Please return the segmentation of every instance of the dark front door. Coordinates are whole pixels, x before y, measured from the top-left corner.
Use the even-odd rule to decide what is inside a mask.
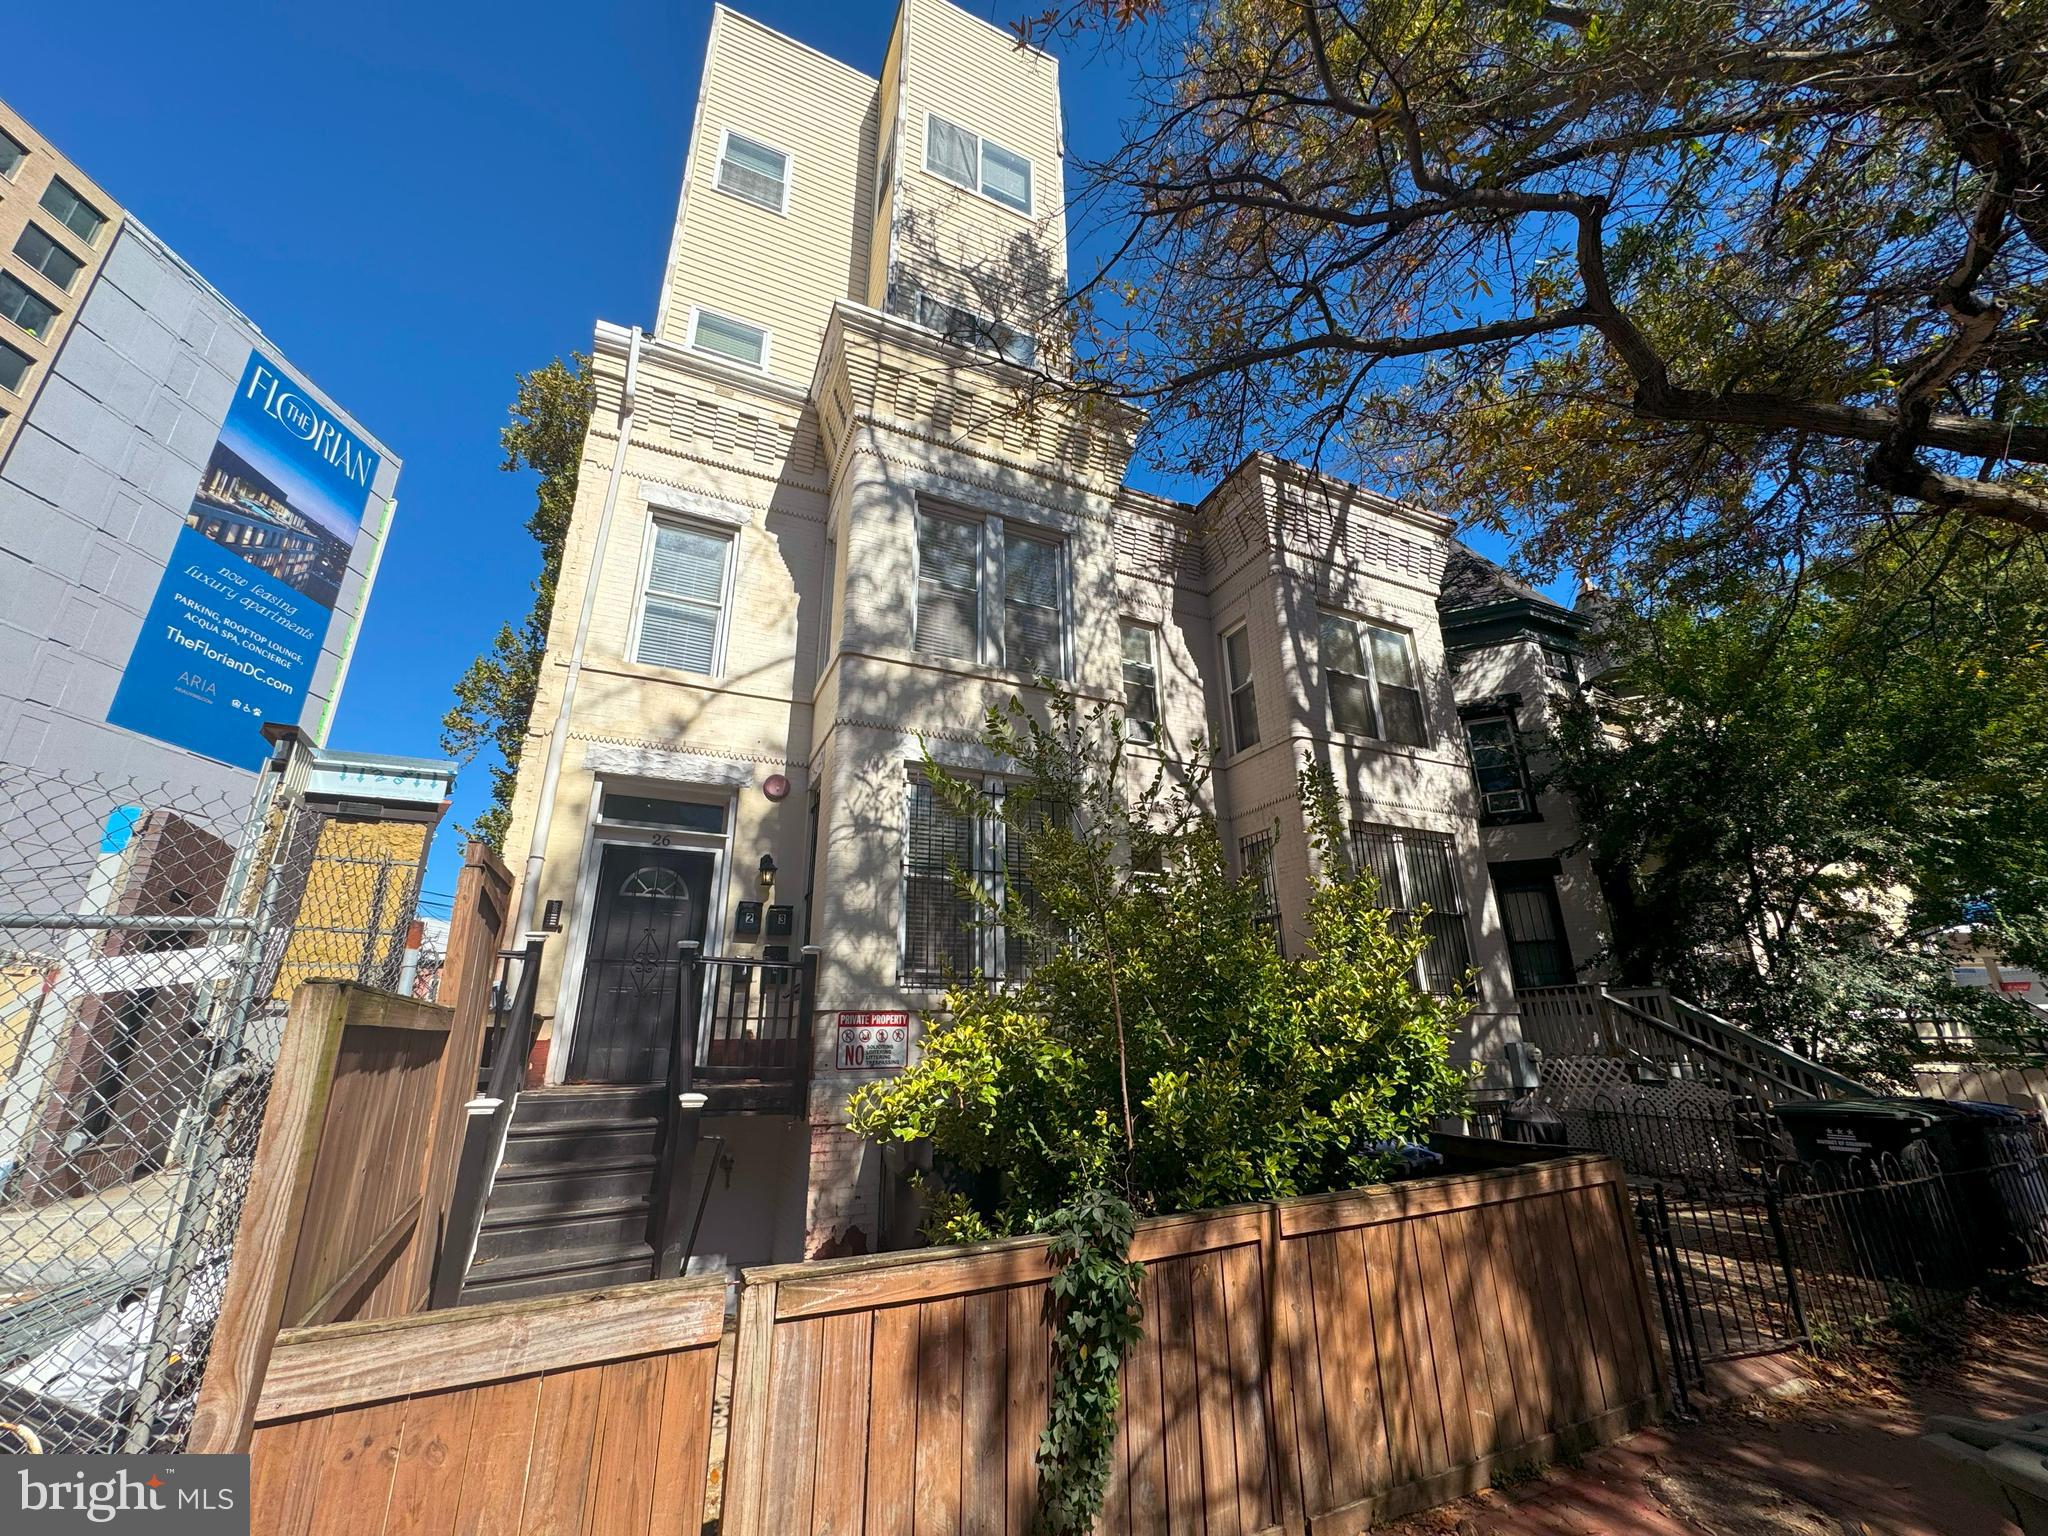
[[[1496,895],[1509,946],[1514,986],[1521,989],[1571,984],[1574,979],[1574,969],[1556,890],[1555,862],[1544,860],[1500,864],[1492,867]]]
[[[709,852],[610,845],[602,853],[596,900],[567,1069],[569,1079],[576,1082],[645,1083],[661,1081],[666,1075],[669,1042],[676,1018],[680,944],[687,940],[704,941],[715,858]]]

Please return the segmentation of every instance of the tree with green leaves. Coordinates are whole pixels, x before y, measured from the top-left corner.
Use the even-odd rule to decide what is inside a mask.
[[[1206,768],[1198,761],[1181,781],[1134,780],[1115,715],[1056,693],[1044,721],[1014,702],[987,719],[983,744],[1017,768],[999,799],[927,762],[937,793],[960,815],[1000,817],[1029,881],[986,920],[1001,920],[1038,960],[1025,978],[1000,984],[962,976],[925,1036],[920,1061],[898,1077],[862,1088],[850,1106],[853,1127],[877,1141],[930,1141],[946,1186],[932,1204],[931,1235],[953,1242],[1034,1230],[1089,1190],[1112,1190],[1143,1216],[1345,1188],[1386,1177],[1397,1146],[1462,1107],[1466,1078],[1449,1060],[1449,1038],[1464,1005],[1422,991],[1414,968],[1427,936],[1384,910],[1370,876],[1351,871],[1328,776],[1310,772],[1304,783],[1320,865],[1312,887],[1307,950],[1282,957],[1265,916],[1257,876],[1232,878],[1214,821],[1201,807]]]
[[[545,651],[563,552],[575,503],[579,465],[595,392],[587,356],[573,353],[567,365],[559,358],[520,377],[508,424],[500,432],[504,472],[532,471],[538,475],[536,506],[525,527],[540,546],[541,565],[530,610],[521,623],[501,626],[488,652],[474,660],[454,685],[455,703],[442,718],[442,749],[466,764],[487,748],[495,749],[499,761],[491,766],[492,803],[471,825],[470,833],[502,852],[519,765]]]
[[[1897,1082],[1908,1076],[1916,1019],[1965,1018],[1980,1031],[2027,1022],[2005,1001],[1950,986],[1945,932],[1967,925],[2019,964],[2048,962],[2048,595],[2048,556],[1978,540],[1973,555],[1935,539],[1889,549],[1785,601],[1773,582],[1705,609],[1675,604],[1616,604],[1602,637],[1616,665],[1600,686],[1563,714],[1551,748],[1551,780],[1572,798],[1610,910],[1615,974],[1626,983],[1660,982],[1841,1071]]]
[[[1225,469],[1251,447],[1312,457],[1484,523],[1529,530],[1523,554],[1536,572],[1629,565],[1641,581],[1781,572],[1871,552],[1899,526],[1967,528],[2009,544],[2048,529],[2048,0],[1080,0],[1037,25],[1106,30],[1150,61],[1124,145],[1091,171],[1092,207],[1125,238],[1087,299],[1093,386],[1153,408],[1160,442],[1199,474]]]

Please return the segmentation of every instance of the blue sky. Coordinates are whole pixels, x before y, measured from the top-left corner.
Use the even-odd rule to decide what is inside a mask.
[[[596,319],[651,325],[700,74],[711,7],[702,0],[600,0],[585,5],[372,0],[349,6],[94,0],[86,28],[65,5],[14,6],[0,94],[251,316],[299,369],[403,459],[397,518],[329,740],[337,747],[433,756],[452,680],[502,623],[524,612],[537,555],[522,526],[533,499],[529,477],[500,474],[496,437],[518,372],[587,345]],[[747,0],[738,8],[858,67],[878,70],[895,0]],[[1068,57],[1062,73],[1070,144],[1080,154],[1102,151],[1115,132],[1122,89],[1112,66]],[[461,776],[453,817],[475,815],[489,794],[481,763]],[[430,868],[429,890],[450,891],[458,853],[445,836]],[[972,6],[1002,25],[1031,7],[1019,0]]]

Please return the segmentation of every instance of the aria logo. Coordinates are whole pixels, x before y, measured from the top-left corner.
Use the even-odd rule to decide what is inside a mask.
[[[153,1473],[145,1481],[124,1468],[105,1478],[89,1478],[81,1470],[68,1479],[39,1480],[26,1469],[19,1471],[19,1508],[22,1512],[79,1513],[95,1524],[105,1524],[126,1513],[161,1513],[173,1509],[223,1511],[235,1508],[235,1494],[232,1488],[203,1487],[172,1490],[161,1476]]]
[[[290,434],[306,442],[320,457],[366,488],[369,484],[372,456],[353,436],[329,420],[310,402],[292,390],[290,381],[259,363],[251,367],[246,398],[259,402],[263,412],[278,421]]]

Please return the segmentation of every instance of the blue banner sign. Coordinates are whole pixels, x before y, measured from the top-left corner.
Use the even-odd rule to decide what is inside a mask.
[[[259,729],[265,721],[299,722],[380,460],[305,388],[262,353],[252,353],[110,707],[109,722],[233,765],[258,767],[269,753]]]

